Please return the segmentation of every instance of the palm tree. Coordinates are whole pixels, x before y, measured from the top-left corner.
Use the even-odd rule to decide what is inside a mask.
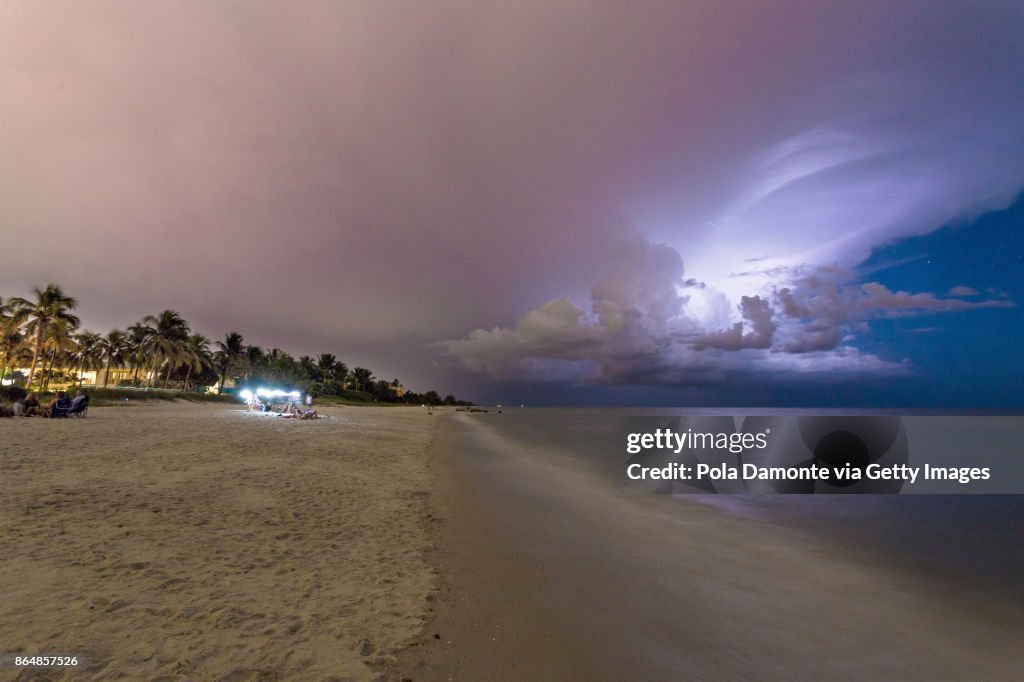
[[[262,369],[265,365],[266,360],[264,352],[261,347],[254,345],[250,345],[245,348],[245,358],[247,362],[247,370],[245,374],[245,380],[248,381],[254,374]]]
[[[222,392],[227,376],[236,360],[245,352],[245,345],[242,335],[236,332],[227,333],[224,340],[216,342],[217,349],[215,356],[218,365],[221,369],[220,383],[218,389],[218,393]]]
[[[374,379],[372,372],[368,369],[359,367],[355,367],[351,372],[351,379],[357,390],[365,391],[368,392],[372,387]]]
[[[67,320],[59,319],[52,319],[45,334],[44,348],[42,391],[48,390],[53,370],[59,363],[62,367],[65,361],[76,348],[76,342],[73,332],[73,327]]]
[[[347,365],[343,362],[337,360],[333,354],[320,354],[317,360],[317,367],[322,376],[324,382],[339,381],[343,383],[347,379],[349,372]]]
[[[75,338],[76,348],[74,352],[74,358],[78,363],[78,382],[80,387],[84,379],[84,371],[87,369],[96,369],[99,358],[99,347],[102,337],[98,334],[87,331],[79,333]]]
[[[301,356],[298,361],[299,369],[307,380],[315,381],[319,379],[319,370],[313,360],[308,356]]]
[[[98,345],[98,350],[100,357],[104,362],[104,367],[105,371],[104,378],[103,387],[106,388],[108,384],[111,365],[115,362],[119,364],[123,363],[130,351],[129,340],[125,332],[117,329],[109,331],[106,336],[101,338]]]
[[[28,365],[31,361],[33,353],[31,345],[24,341],[21,345],[16,348],[13,354],[13,363],[23,367]]]
[[[152,356],[154,374],[150,378],[150,386],[152,386],[161,366],[168,365],[164,385],[166,389],[174,363],[182,359],[186,342],[189,335],[189,328],[187,323],[176,311],[166,310],[155,316],[146,316],[143,320],[151,329],[147,344],[147,350]]]
[[[337,361],[334,366],[333,373],[336,380],[341,382],[343,385],[349,374],[349,369],[345,363],[340,361]]]
[[[129,327],[127,331],[127,336],[125,341],[126,347],[125,351],[131,361],[131,365],[133,382],[137,383],[139,370],[144,362],[146,346],[150,335],[153,329],[141,322],[138,322]]]
[[[324,380],[329,380],[334,379],[336,375],[335,373],[337,362],[336,356],[334,354],[327,353],[318,355],[316,365]]]
[[[286,352],[279,348],[273,347],[264,355],[264,363],[268,371],[274,375],[275,379],[280,380],[280,375],[285,365],[291,358]]]
[[[184,382],[184,390],[188,391],[191,374],[193,370],[200,372],[207,368],[212,368],[214,365],[214,358],[210,348],[209,341],[206,337],[200,334],[192,334],[187,338],[185,346],[185,363],[188,368]]]
[[[373,382],[370,388],[372,393],[379,398],[386,401],[390,396],[392,394],[390,382],[386,380],[381,379]]]
[[[9,312],[9,306],[0,302],[0,381],[5,377],[8,366],[11,362],[16,352],[21,346],[24,338],[13,316]]]
[[[45,289],[34,288],[34,301],[18,297],[10,300],[8,304],[16,324],[23,325],[26,333],[34,335],[33,350],[33,357],[26,385],[31,385],[40,354],[43,349],[45,333],[54,321],[63,321],[71,328],[76,328],[80,323],[79,318],[70,312],[77,307],[77,301],[63,292],[59,285],[50,282]]]
[[[21,347],[23,340],[23,336],[14,325],[8,324],[4,324],[0,329],[0,379],[3,379],[6,375],[7,370],[17,350]]]

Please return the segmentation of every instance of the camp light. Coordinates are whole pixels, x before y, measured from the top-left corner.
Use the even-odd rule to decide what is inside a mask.
[[[246,401],[251,401],[254,395],[263,398],[273,398],[290,397],[297,400],[301,397],[301,392],[297,390],[287,391],[279,389],[269,389],[261,387],[256,390],[255,394],[248,389],[242,390],[239,394],[242,399]]]

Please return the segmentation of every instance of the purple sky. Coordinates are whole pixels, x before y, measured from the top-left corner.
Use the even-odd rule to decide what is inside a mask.
[[[571,382],[705,385],[739,372],[902,372],[901,364],[860,351],[852,341],[860,325],[879,315],[1000,305],[986,298],[958,304],[946,291],[897,292],[867,288],[847,274],[875,248],[1007,205],[1024,184],[1024,12],[1020,3],[987,2],[544,2],[318,2],[4,3],[0,8],[0,218],[5,240],[0,296],[18,295],[54,279],[79,300],[85,325],[104,332],[170,306],[211,337],[237,328],[250,342],[300,353],[330,352],[417,387],[453,385],[464,392],[500,377],[558,378]]]

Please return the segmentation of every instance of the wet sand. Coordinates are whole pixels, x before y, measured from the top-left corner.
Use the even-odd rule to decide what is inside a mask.
[[[566,466],[567,461],[504,439],[500,431],[486,427],[488,415],[458,415],[445,425],[436,462],[441,485],[453,489],[432,559],[443,571],[442,591],[425,635],[401,656],[392,673],[415,680],[482,679],[502,680],[855,679],[928,680],[1019,679],[1024,663],[1019,634],[1024,630],[1022,593],[960,580],[953,574],[911,568],[863,545],[794,525],[730,515],[714,508],[662,496],[630,497],[614,494],[608,482],[583,469]]]
[[[436,494],[430,499],[431,513],[437,522],[432,528],[432,543],[427,558],[438,574],[438,589],[424,633],[399,655],[394,663],[384,667],[389,680],[597,680],[605,678],[593,658],[593,644],[579,639],[544,594],[552,582],[545,569],[503,535],[495,510],[487,505],[479,488],[457,461],[459,454],[453,449],[462,446],[450,422],[444,421],[431,461],[436,473]]]

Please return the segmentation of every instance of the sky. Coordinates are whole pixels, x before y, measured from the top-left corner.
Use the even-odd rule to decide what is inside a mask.
[[[249,342],[298,354],[329,353],[420,390],[432,388],[481,401],[563,404],[901,405],[1023,407],[1024,367],[1012,341],[1021,335],[1024,160],[1024,8],[1020,2],[621,2],[586,0],[495,2],[223,2],[133,3],[0,2],[0,297],[17,296],[55,280],[78,299],[84,325],[99,332],[172,307],[211,338],[237,329]]]

